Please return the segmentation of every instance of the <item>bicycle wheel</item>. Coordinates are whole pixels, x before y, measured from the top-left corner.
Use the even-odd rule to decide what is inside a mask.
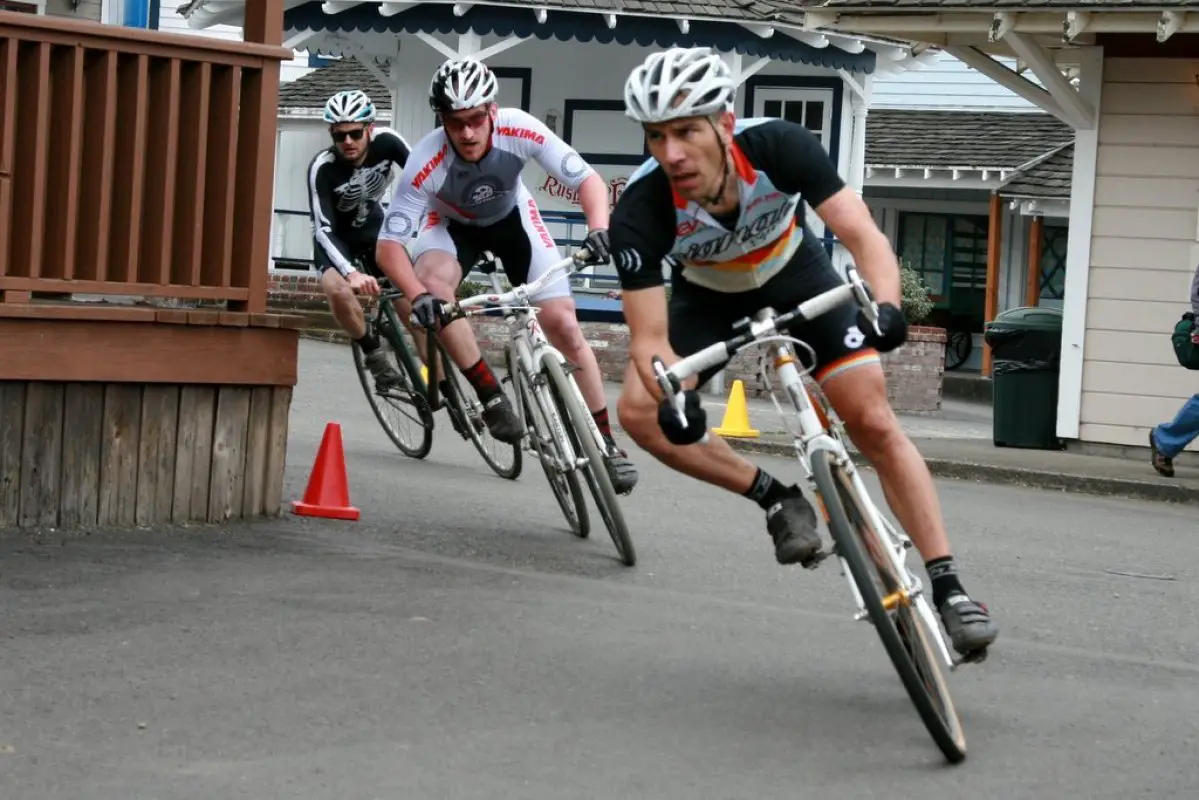
[[[602,453],[589,428],[590,412],[580,402],[560,363],[552,353],[542,355],[541,368],[562,417],[571,422],[565,428],[577,453],[582,454],[588,462],[583,471],[592,495],[624,565],[633,566],[636,562],[636,553]]]
[[[523,369],[515,361],[510,348],[505,353],[508,375],[515,385],[515,392],[520,402],[531,448],[535,451],[556,499],[573,533],[580,538],[588,538],[590,530],[590,518],[578,477],[578,470],[563,471],[556,465],[563,460],[562,446],[554,431],[567,427],[551,394],[544,389],[537,391]]]
[[[412,362],[412,357],[401,340],[398,347],[386,326],[375,326],[381,334],[381,344],[402,379],[402,385],[377,391],[369,369],[365,364],[364,355],[357,342],[351,342],[352,354],[360,382],[375,416],[390,439],[404,454],[414,458],[424,458],[431,449],[434,419],[426,398],[413,377],[419,380],[419,372]]]
[[[828,515],[829,528],[839,554],[844,558],[871,620],[903,684],[932,738],[949,762],[958,764],[966,758],[966,741],[931,636],[940,636],[939,631],[928,629],[921,614],[911,603],[882,548],[890,546],[874,529],[864,509],[865,505],[843,469],[831,463],[832,454],[824,450],[812,452],[811,464],[817,488]],[[896,612],[894,621],[888,606]]]
[[[459,434],[471,441],[489,467],[500,477],[513,480],[519,476],[522,470],[522,451],[519,442],[508,444],[492,437],[482,417],[483,404],[468,381],[455,364],[436,333],[427,337],[430,349],[429,364],[440,364],[440,378],[444,378],[448,396],[444,397],[442,402]],[[505,382],[501,379],[501,392]],[[430,374],[430,382],[436,379]]]

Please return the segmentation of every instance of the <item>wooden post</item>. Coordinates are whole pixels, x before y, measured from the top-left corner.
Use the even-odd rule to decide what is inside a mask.
[[[283,39],[284,0],[257,0],[245,3],[243,33],[243,41],[252,42],[281,46]]]
[[[998,311],[998,290],[1002,227],[1002,201],[999,195],[993,192],[990,198],[990,213],[989,218],[984,321],[989,322],[994,319]],[[981,375],[990,377],[992,365],[992,356],[990,347],[984,344]]]
[[[250,150],[239,157],[239,167],[253,177],[236,188],[235,207],[250,212],[234,222],[234,250],[236,257],[246,261],[240,268],[249,270],[248,297],[244,305],[230,302],[230,309],[259,313],[265,312],[273,210],[275,146],[280,62],[268,61],[262,69],[243,84],[238,141],[246,141]],[[283,34],[283,0],[261,0],[245,4],[243,41],[281,46]]]
[[[1025,306],[1039,306],[1041,275],[1041,260],[1043,245],[1043,217],[1039,215],[1034,217],[1030,226],[1029,238],[1028,273]]]

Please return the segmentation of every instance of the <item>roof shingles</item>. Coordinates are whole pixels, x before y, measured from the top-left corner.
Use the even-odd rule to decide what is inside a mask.
[[[977,169],[1016,169],[1054,147],[1073,140],[1073,129],[1046,113],[934,111],[897,109],[875,109],[868,112],[866,128],[866,163],[870,166],[893,166]]]
[[[1072,141],[1052,151],[1044,157],[1014,175],[998,188],[998,192],[1001,196],[1019,198],[1050,200],[1069,200],[1071,195],[1074,145]]]

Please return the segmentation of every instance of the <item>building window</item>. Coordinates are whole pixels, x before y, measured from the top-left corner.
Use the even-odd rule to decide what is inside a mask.
[[[1039,299],[1060,300],[1064,299],[1064,285],[1068,240],[1068,227],[1045,225],[1043,229],[1042,251],[1040,264],[1041,268]]]
[[[563,140],[577,151],[584,160],[591,164],[626,165],[639,165],[650,157],[646,144],[643,129],[625,115],[625,105],[623,101],[584,99],[566,99],[564,103],[562,133]]]
[[[988,218],[984,216],[919,213],[900,211],[898,223],[898,254],[903,261],[921,276],[938,308],[947,309],[951,314],[971,317],[983,314],[985,299],[987,256]]]
[[[812,90],[766,88],[758,90],[755,96],[755,115],[782,119],[802,125],[815,134],[827,151],[831,148],[832,110],[832,92],[827,90]]]

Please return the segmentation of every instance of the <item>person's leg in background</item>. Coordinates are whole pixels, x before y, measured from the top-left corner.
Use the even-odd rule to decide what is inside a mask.
[[[1172,421],[1160,424],[1150,430],[1149,438],[1151,451],[1151,464],[1158,473],[1167,477],[1174,477],[1174,470],[1172,460],[1199,435],[1199,393],[1186,400]]]

